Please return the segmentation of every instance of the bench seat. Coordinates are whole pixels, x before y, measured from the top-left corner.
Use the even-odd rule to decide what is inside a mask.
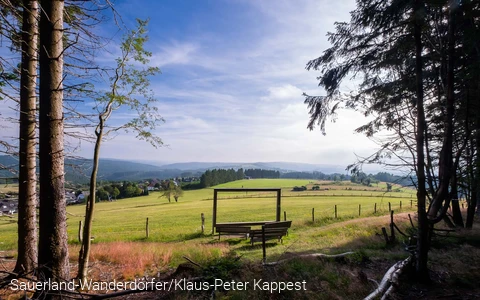
[[[242,236],[246,238],[248,238],[249,234],[251,230],[251,227],[247,226],[243,226],[225,225],[218,225],[214,228],[219,235],[219,240],[221,236],[221,235],[234,236]]]
[[[263,225],[263,229],[255,229],[251,230],[249,234],[250,239],[252,246],[255,242],[259,242],[263,241],[263,236],[267,240],[277,239],[278,241],[283,242],[282,238],[288,234],[288,230],[291,226],[291,221],[282,221],[280,222],[275,222],[267,223]]]

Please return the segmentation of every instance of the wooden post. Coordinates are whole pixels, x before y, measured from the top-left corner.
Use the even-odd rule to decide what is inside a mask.
[[[214,234],[215,226],[216,226],[216,222],[217,204],[217,190],[214,190],[214,197],[213,202],[214,200],[213,207],[212,224],[212,234]]]
[[[394,224],[394,218],[393,220],[394,211],[390,211],[390,217],[391,221],[390,225],[391,233],[391,239],[390,239],[392,242],[395,241],[395,237]]]
[[[358,213],[359,217],[361,214],[361,204],[359,204]]]
[[[312,223],[316,222],[315,221],[315,217],[314,208],[312,208]]]
[[[416,228],[415,227],[410,214],[408,214],[409,219],[410,221],[410,225],[411,223],[412,228]]]
[[[400,210],[402,210],[402,201],[400,201]]]
[[[382,227],[382,232],[385,239],[387,246],[389,243],[389,238],[385,227]]]
[[[374,214],[376,214],[377,210],[377,205],[375,202],[374,207]]]
[[[201,213],[201,229],[202,235],[204,234],[205,224],[205,218],[204,213]]]
[[[410,200],[411,205],[411,209],[413,206],[413,200]]]
[[[335,219],[337,219],[337,206],[336,204],[334,208],[335,210]]]
[[[262,242],[263,258],[263,263],[267,262],[266,261],[266,250],[265,233],[265,228],[263,224],[262,226]]]
[[[391,202],[388,203],[389,211],[390,213],[391,211]]]
[[[78,240],[81,244],[82,243],[83,231],[82,220],[79,221],[78,234]]]
[[[285,210],[284,212],[284,221],[288,220],[287,219],[287,215]]]
[[[280,188],[277,192],[277,199],[276,216],[276,221],[279,222],[281,221],[281,190]]]
[[[149,236],[149,219],[147,216],[146,221],[146,237],[148,240]]]

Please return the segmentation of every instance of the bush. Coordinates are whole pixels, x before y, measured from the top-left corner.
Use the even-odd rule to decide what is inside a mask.
[[[302,187],[295,186],[294,188],[293,186],[293,191],[303,191],[307,190],[307,187],[305,186],[300,186]]]

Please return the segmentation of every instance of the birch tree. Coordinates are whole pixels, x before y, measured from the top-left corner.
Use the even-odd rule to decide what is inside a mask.
[[[158,113],[153,93],[149,87],[150,83],[149,78],[159,73],[160,68],[149,66],[149,58],[152,54],[144,49],[145,45],[148,39],[146,28],[148,21],[137,20],[137,28],[125,35],[120,47],[121,55],[116,61],[116,66],[110,79],[110,85],[108,91],[96,99],[96,108],[98,112],[98,122],[94,131],[95,137],[93,165],[90,180],[90,195],[87,201],[82,243],[79,254],[79,269],[77,278],[81,280],[87,278],[90,249],[90,242],[96,195],[96,186],[101,144],[110,134],[122,131],[133,132],[138,139],[147,141],[155,147],[162,146],[162,140],[153,132],[164,119]],[[114,112],[122,108],[126,108],[131,112],[135,112],[135,117],[126,123],[119,125],[108,125],[108,121]]]

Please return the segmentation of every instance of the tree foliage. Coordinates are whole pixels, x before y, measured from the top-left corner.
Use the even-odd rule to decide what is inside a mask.
[[[155,147],[163,145],[162,141],[154,131],[163,119],[158,113],[158,109],[155,105],[156,100],[150,87],[149,78],[159,73],[159,68],[149,66],[151,53],[144,48],[148,39],[146,33],[147,21],[137,20],[137,28],[128,32],[124,37],[120,46],[121,56],[116,59],[116,66],[110,79],[109,89],[96,98],[96,108],[98,112],[98,122],[95,128],[95,141],[93,165],[90,181],[90,201],[87,201],[82,245],[80,249],[78,279],[83,280],[87,277],[90,246],[91,229],[95,204],[97,174],[99,165],[100,149],[103,139],[111,133],[122,130],[134,133],[138,139],[145,140]],[[108,126],[108,121],[113,112],[122,108],[134,113],[134,117],[124,124]],[[143,190],[135,186],[124,186],[125,197],[132,197],[138,194],[142,194]]]
[[[480,125],[473,115],[479,112],[478,98],[479,66],[478,38],[480,21],[476,16],[480,10],[478,1],[434,1],[368,0],[358,2],[349,22],[336,23],[335,31],[327,35],[332,46],[324,51],[321,56],[308,62],[307,70],[320,70],[319,85],[327,91],[325,96],[306,96],[305,103],[309,107],[310,117],[307,127],[311,130],[318,125],[324,134],[326,121],[330,117],[335,117],[338,110],[342,108],[354,109],[372,117],[371,121],[356,130],[373,138],[378,132],[388,133],[379,142],[379,150],[369,157],[360,160],[354,169],[365,163],[381,163],[398,168],[403,168],[414,174],[418,190],[419,240],[417,267],[421,264],[426,268],[426,250],[430,229],[446,216],[446,212],[459,187],[458,181],[470,182],[462,187],[471,207],[476,206],[477,189],[472,187],[479,182],[479,137]],[[345,93],[342,83],[352,78],[359,88]],[[471,149],[465,152],[469,144]],[[473,215],[473,208],[468,216]]]
[[[232,181],[244,179],[245,174],[241,168],[236,171],[233,169],[224,170],[226,169],[218,169],[208,170],[201,175],[200,182],[200,187],[204,188]]]
[[[280,178],[280,172],[278,171],[273,170],[257,169],[246,169],[244,173],[246,174],[244,175],[252,178]]]

